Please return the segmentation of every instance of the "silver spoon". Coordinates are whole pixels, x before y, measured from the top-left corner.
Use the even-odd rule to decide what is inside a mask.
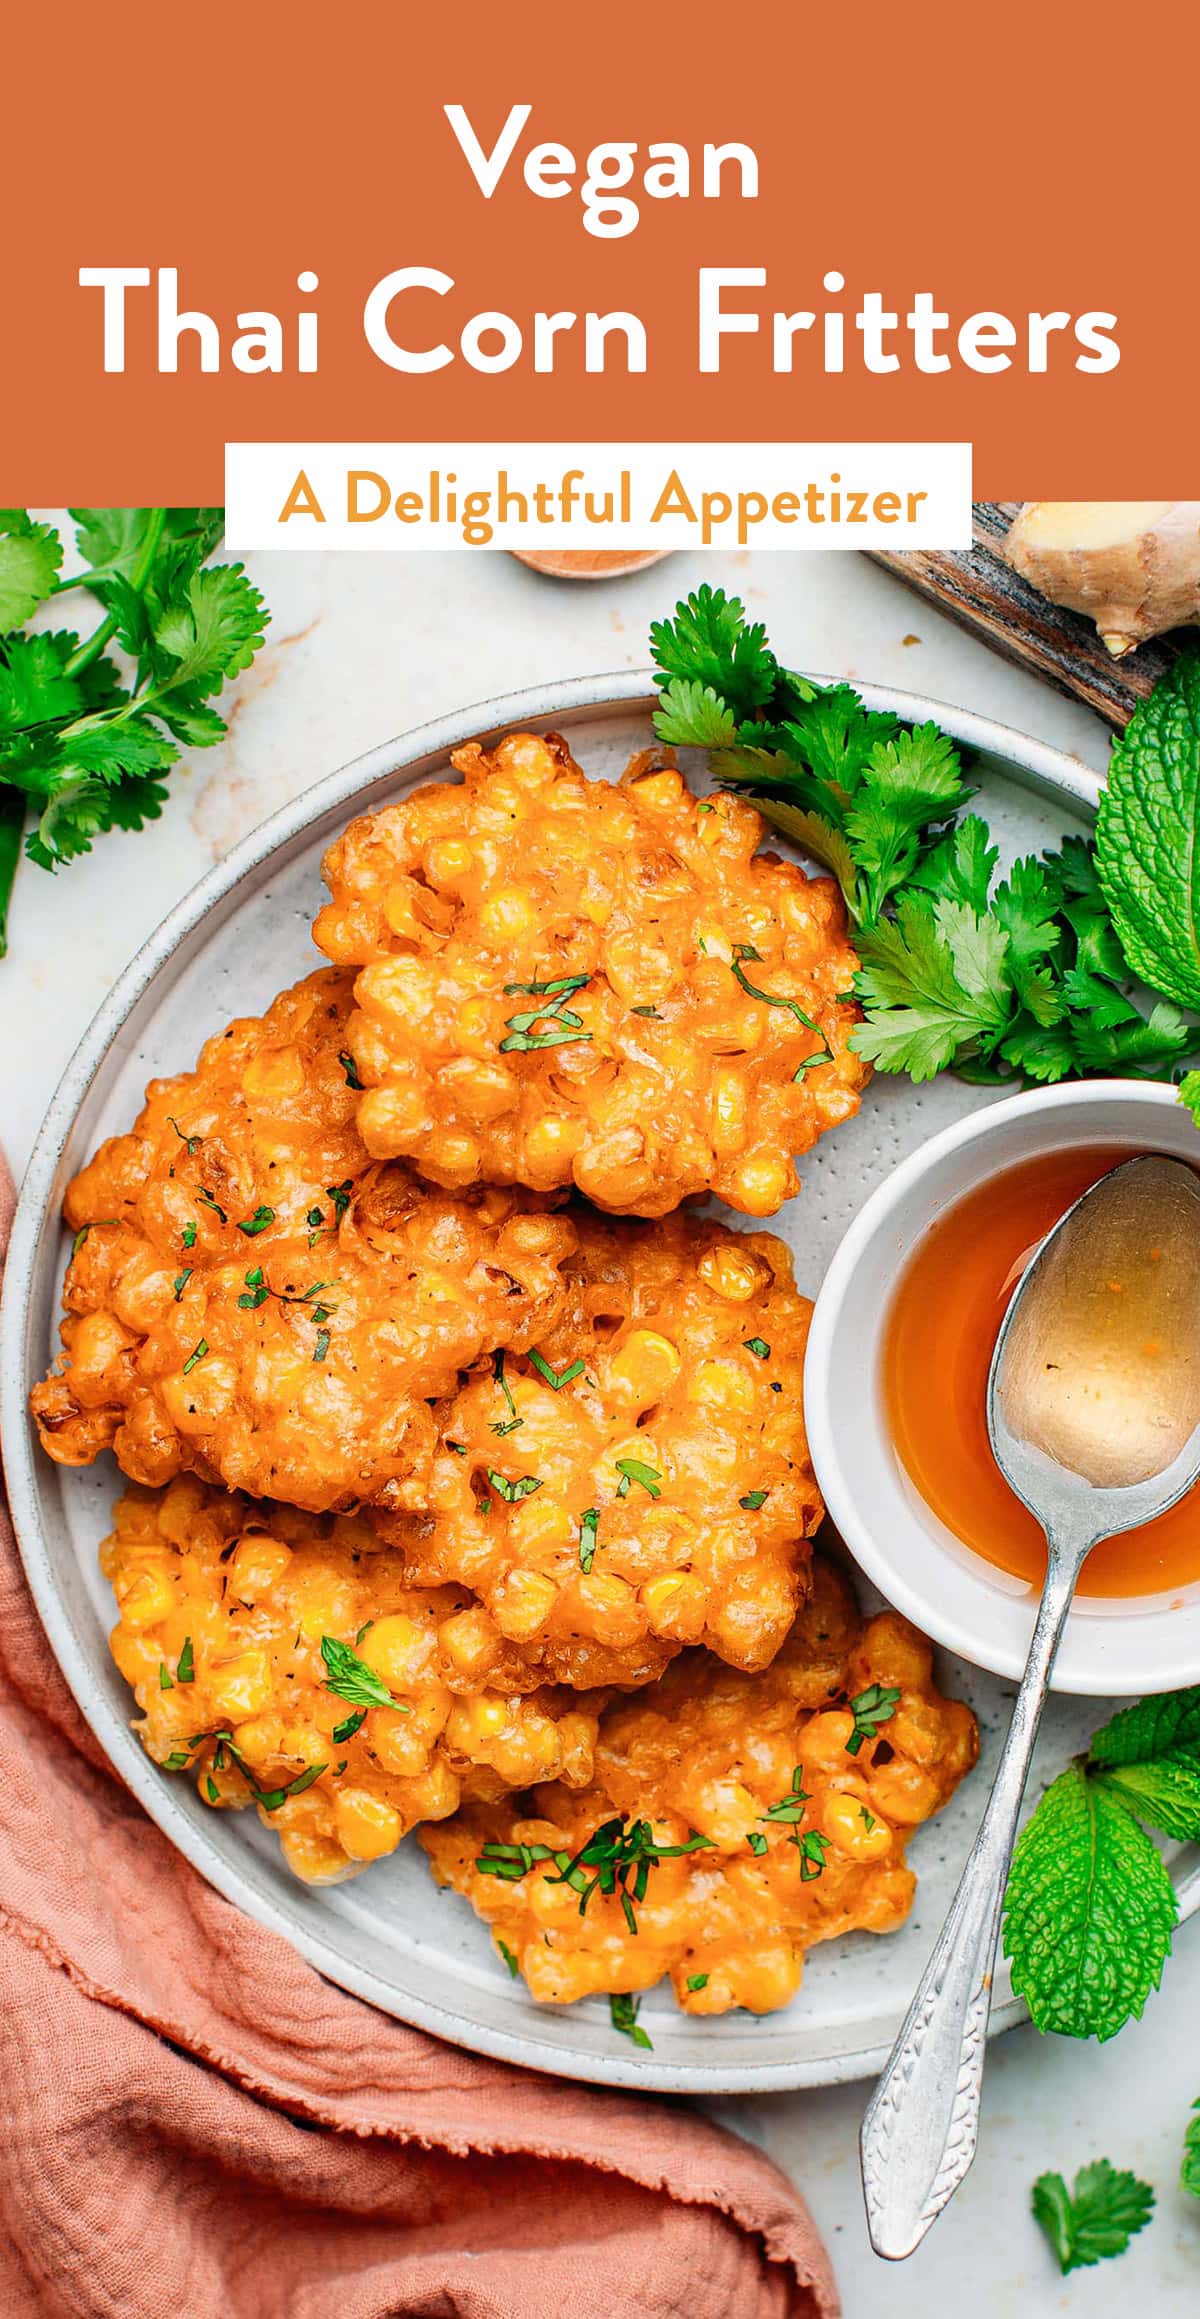
[[[1003,1474],[1047,1532],[1047,1575],[1025,1670],[991,1797],[941,1934],[865,2116],[860,2142],[870,2240],[880,2255],[899,2260],[914,2250],[960,2184],[974,2157],[995,1957],[1011,1852],[1045,1695],[1083,1561],[1094,1543],[1151,1520],[1179,1500],[1200,1473],[1200,1177],[1179,1161],[1147,1156],[1120,1164],[1082,1196],[1041,1243],[1012,1298],[996,1344],[988,1382],[988,1437]]]

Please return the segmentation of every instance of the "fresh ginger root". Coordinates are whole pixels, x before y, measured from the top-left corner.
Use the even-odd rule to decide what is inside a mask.
[[[1008,535],[1005,550],[1010,565],[1052,602],[1092,617],[1110,654],[1119,659],[1145,640],[1176,627],[1200,623],[1200,502],[1025,502]]]

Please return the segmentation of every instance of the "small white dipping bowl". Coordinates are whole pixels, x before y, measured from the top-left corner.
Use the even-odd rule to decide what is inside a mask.
[[[951,1205],[1000,1172],[1054,1150],[1093,1147],[1164,1153],[1200,1166],[1200,1134],[1172,1086],[1158,1082],[1094,1080],[1029,1092],[988,1105],[933,1138],[870,1197],[840,1244],[818,1297],[805,1362],[805,1412],[813,1465],[830,1515],[857,1562],[890,1601],[928,1635],[981,1667],[1012,1678],[1023,1672],[1037,1605],[1034,1589],[990,1565],[957,1540],[921,1498],[892,1445],[882,1381],[884,1341],[895,1288],[914,1247]],[[1135,1598],[1078,1598],[1057,1660],[1052,1687],[1062,1692],[1109,1696],[1164,1691],[1200,1681],[1200,1588],[1197,1584]]]

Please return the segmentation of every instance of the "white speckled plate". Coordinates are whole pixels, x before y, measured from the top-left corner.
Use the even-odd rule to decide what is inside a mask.
[[[308,928],[321,898],[320,854],[349,815],[442,772],[451,747],[516,726],[563,730],[587,770],[614,776],[648,736],[648,678],[637,674],[577,681],[473,708],[380,748],[322,782],[267,823],[203,879],[140,952],[96,1016],[53,1101],[30,1164],[11,1241],[0,1335],[0,1413],[6,1474],[25,1565],[51,1642],[83,1712],[122,1777],[173,1842],[223,1894],[287,1938],[329,1978],[403,2019],[484,2053],[579,2078],[691,2093],[778,2089],[855,2078],[881,2066],[963,1864],[1005,1723],[1011,1687],[956,1661],[942,1667],[943,1682],[973,1703],[984,1729],[981,1770],[910,1848],[920,1887],[908,1925],[885,1940],[858,1934],[815,1951],[793,2007],[761,2021],[741,2012],[700,2024],[680,2015],[667,1995],[652,1994],[642,2010],[654,2047],[645,2053],[612,2031],[605,2002],[538,2009],[494,1956],[488,1934],[458,1897],[437,1893],[414,1841],[349,1884],[317,1891],[296,1884],[255,1816],[210,1813],[187,1781],[152,1766],[129,1728],[130,1698],[107,1653],[113,1606],[95,1559],[117,1483],[110,1465],[79,1474],[55,1467],[35,1448],[25,1397],[54,1354],[65,1247],[58,1212],[65,1181],[100,1138],[130,1124],[148,1077],[190,1066],[202,1036],[239,1013],[260,1011],[279,989],[317,964]],[[877,1080],[857,1118],[821,1144],[805,1163],[805,1189],[776,1222],[794,1247],[799,1284],[813,1294],[849,1218],[902,1154],[986,1097],[947,1077],[922,1090]],[[1008,851],[1043,845],[1092,812],[1097,782],[1076,760],[981,718],[906,694],[862,686],[867,703],[918,721],[931,716],[984,760],[988,819]],[[1074,1754],[1102,1712],[1086,1700],[1053,1698],[1046,1713],[1033,1790]],[[1200,1903],[1200,1874],[1182,1855],[1176,1871],[1184,1913]],[[1021,2016],[1003,1981],[993,2013],[994,2030]]]

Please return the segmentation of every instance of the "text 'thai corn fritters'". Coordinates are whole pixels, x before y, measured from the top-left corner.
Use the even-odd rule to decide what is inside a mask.
[[[599,1703],[573,1691],[518,1697],[476,1687],[464,1670],[475,1654],[474,1606],[456,1590],[415,1591],[405,1586],[395,1557],[374,1550],[360,1517],[315,1517],[215,1490],[189,1475],[157,1494],[132,1488],[120,1502],[100,1558],[120,1606],[112,1652],[142,1711],[136,1727],[149,1754],[166,1768],[190,1773],[206,1803],[235,1809],[257,1803],[261,1819],[278,1833],[289,1867],[307,1882],[332,1883],[391,1851],[417,1822],[449,1814],[464,1796],[493,1796],[542,1777],[583,1784],[591,1775]]]
[[[403,1156],[442,1186],[521,1182],[541,1191],[574,1183],[598,1207],[657,1217],[690,1195],[714,1192],[735,1209],[767,1216],[799,1188],[794,1158],[856,1109],[868,1068],[847,1045],[859,1013],[848,993],[856,966],[837,885],[757,849],[764,825],[750,804],[723,794],[698,802],[675,771],[635,762],[619,785],[586,779],[560,738],[513,734],[490,755],[472,743],[453,755],[463,785],[434,784],[350,826],[325,859],[332,900],[316,920],[315,939],[336,964],[360,967],[349,1043],[364,1084],[358,1121],[368,1149],[382,1157]]]
[[[503,1635],[553,1680],[642,1683],[684,1645],[701,1643],[746,1670],[767,1666],[788,1631],[807,1578],[810,1537],[823,1513],[803,1430],[802,1372],[811,1305],[794,1287],[789,1250],[770,1233],[735,1233],[714,1221],[678,1212],[652,1228],[574,1209],[578,1249],[565,1263],[569,1302],[530,1354],[483,1362],[435,1412],[441,1440],[424,1513],[377,1517],[380,1534],[401,1553],[413,1583],[467,1585]]]
[[[421,1836],[438,1879],[466,1895],[519,1966],[535,1999],[560,2003],[598,1993],[639,1993],[669,1975],[679,2005],[692,2014],[717,2014],[737,2005],[761,2013],[785,2005],[798,1990],[807,1949],[848,1930],[892,1931],[907,1915],[916,1881],[903,1856],[909,1835],[944,1804],[977,1755],[974,1716],[933,1688],[929,1646],[894,1612],[861,1624],[844,1581],[818,1561],[813,1591],[788,1642],[767,1672],[748,1679],[692,1652],[678,1659],[655,1686],[610,1707],[601,1719],[594,1785],[577,1791],[558,1783],[497,1804],[467,1807]]]
[[[419,1503],[436,1441],[427,1398],[455,1387],[459,1372],[494,1344],[535,1344],[563,1304],[562,1262],[574,1243],[573,1229],[529,1195],[481,1188],[460,1197],[430,1190],[404,1168],[371,1161],[356,1132],[354,1073],[345,1048],[351,977],[325,969],[278,997],[265,1016],[237,1021],[208,1041],[195,1071],[153,1083],[133,1131],[109,1140],[69,1186],[64,1209],[77,1241],[66,1279],[63,1365],[34,1390],[33,1407],[44,1447],[61,1464],[84,1465],[110,1445],[129,1477],[155,1487],[184,1470],[314,1510],[372,1502]]]

